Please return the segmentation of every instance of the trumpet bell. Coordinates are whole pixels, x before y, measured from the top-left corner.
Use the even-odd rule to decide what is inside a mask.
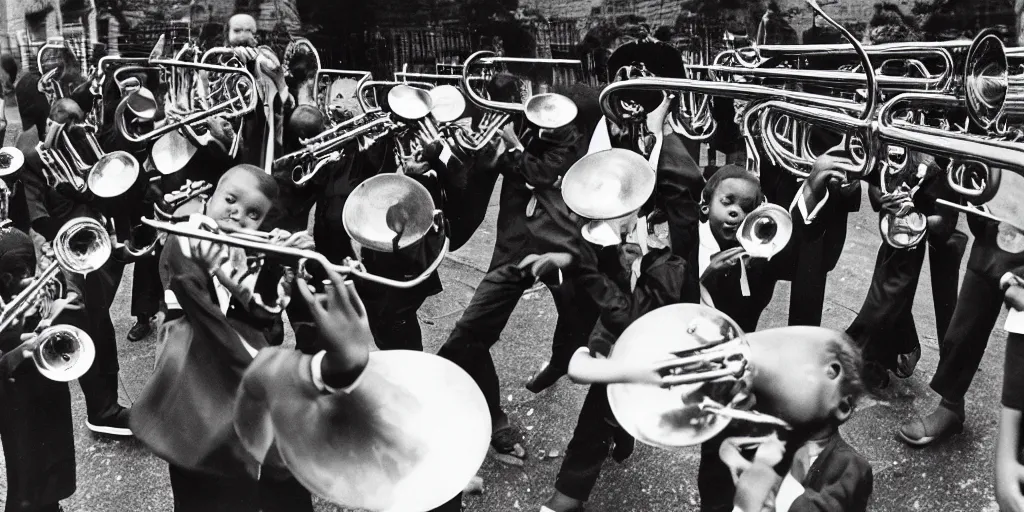
[[[131,188],[137,180],[140,170],[139,164],[135,157],[124,151],[115,151],[103,155],[88,175],[87,182],[90,190],[98,197],[109,198],[119,196]]]
[[[424,186],[407,176],[396,174],[380,174],[366,180],[357,186],[347,200],[342,213],[344,227],[351,238],[364,247],[381,252],[391,252],[411,246],[421,240],[435,225],[435,205],[429,192]]]
[[[95,358],[95,346],[90,336],[82,330],[76,327],[68,325],[56,325],[43,330],[38,336],[32,352],[32,359],[41,375],[51,380],[61,382],[68,382],[79,378],[91,367]]]
[[[574,121],[578,113],[578,108],[572,100],[565,96],[553,93],[533,95],[525,104],[525,116],[529,122],[538,127],[549,129],[556,129],[567,125]]]
[[[450,123],[464,116],[466,108],[466,102],[465,98],[457,88],[451,85],[441,85],[431,89],[428,93],[431,99],[432,106],[431,113],[435,120],[440,123]]]
[[[432,112],[431,95],[427,91],[406,85],[401,84],[393,87],[388,93],[387,100],[391,111],[403,119],[412,120],[422,119]]]
[[[691,446],[702,443],[715,436],[729,424],[729,418],[703,411],[700,406],[708,397],[723,405],[731,403],[734,382],[723,385],[710,382],[684,385],[667,388],[644,383],[608,384],[607,389],[609,403],[617,422],[630,434],[645,444],[669,449]],[[628,327],[615,343],[609,358],[625,365],[650,365],[673,357],[674,353],[742,339],[744,334],[731,318],[712,308],[695,304],[676,304],[657,309],[641,317]]]
[[[314,493],[345,507],[390,512],[419,512],[433,509],[445,503],[462,490],[479,469],[487,453],[491,430],[490,414],[480,389],[465,371],[444,358],[416,351],[394,350],[372,352],[362,382],[352,395],[340,393],[322,396],[306,409],[296,411],[297,403],[272,404],[269,412],[255,411],[255,417],[235,422],[243,445],[261,461],[274,441],[278,453],[297,480]]]
[[[968,112],[972,120],[982,128],[987,129],[992,126],[1003,112],[1009,86],[1007,57],[1003,44],[996,34],[991,32],[984,32],[976,38],[967,55],[964,80],[964,94]]]
[[[562,185],[562,195],[567,206],[582,217],[595,220],[617,219],[640,209],[654,191],[655,183],[655,174],[648,161],[638,154],[628,150],[614,148],[593,153],[582,158],[570,167],[563,178]]]
[[[8,176],[18,171],[24,165],[25,159],[23,152],[14,146],[0,148],[0,176]]]
[[[783,250],[791,239],[793,231],[793,224],[791,216],[784,208],[774,204],[766,203],[748,214],[738,229],[737,240],[747,253],[754,257],[770,258]]]
[[[102,267],[110,257],[112,250],[111,240],[104,226],[97,220],[86,217],[79,217],[65,223],[57,233],[52,244],[55,258],[65,270],[81,274],[92,272]]]
[[[879,223],[879,229],[885,242],[892,247],[899,249],[914,247],[923,240],[927,232],[927,219],[920,211],[913,210],[904,215],[898,216],[888,213],[881,216]]]
[[[172,131],[162,136],[155,142],[151,151],[151,157],[158,172],[164,175],[176,173],[186,166],[197,151],[196,146],[184,135],[179,131]]]

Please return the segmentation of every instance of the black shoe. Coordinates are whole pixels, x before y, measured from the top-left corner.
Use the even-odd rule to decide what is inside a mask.
[[[150,317],[143,318],[139,318],[134,326],[129,331],[127,335],[127,339],[132,342],[135,342],[145,338],[152,332],[152,322]]]
[[[873,361],[865,361],[862,373],[862,379],[866,388],[870,391],[875,391],[884,389],[889,386],[890,380],[888,369],[881,364]]]
[[[91,432],[114,436],[131,437],[133,434],[129,427],[129,409],[124,407],[119,407],[115,412],[95,421],[87,420],[87,427]]]
[[[527,382],[525,387],[534,394],[539,393],[556,383],[560,378],[566,374],[566,371],[553,366],[548,362]]]

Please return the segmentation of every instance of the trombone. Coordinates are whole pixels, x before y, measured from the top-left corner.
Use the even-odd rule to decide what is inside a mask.
[[[284,247],[263,241],[266,237],[254,236],[250,233],[241,234],[221,233],[175,223],[143,218],[142,222],[162,232],[179,236],[212,242],[232,247],[236,247],[297,260],[301,271],[308,259],[316,262],[343,275],[350,275],[371,282],[390,287],[407,289],[418,285],[428,279],[439,266],[448,250],[449,242],[446,237],[439,255],[425,271],[418,276],[408,281],[399,281],[370,274],[359,262],[349,259],[343,264],[333,264],[322,254],[315,251]]]

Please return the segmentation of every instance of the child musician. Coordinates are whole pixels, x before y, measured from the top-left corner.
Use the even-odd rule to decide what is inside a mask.
[[[1010,310],[1006,326],[1007,334],[1000,417],[995,459],[995,485],[996,499],[1002,512],[1024,512],[1024,467],[1021,463],[1022,443],[1021,444],[1022,414],[1024,410],[1024,374],[1021,370],[1024,365],[1024,300],[1024,281],[1019,276],[1024,275],[1024,268],[1018,268],[1004,277],[1005,289],[1004,299]]]
[[[529,390],[538,392],[551,385],[566,372],[571,352],[583,343],[596,317],[595,307],[586,295],[580,293],[568,271],[579,265],[581,240],[576,220],[565,204],[559,189],[561,177],[584,152],[584,138],[574,124],[555,129],[531,128],[529,138],[524,141],[525,152],[511,159],[500,159],[497,167],[503,175],[496,241],[489,269],[438,355],[450,359],[473,376],[488,401],[493,425],[492,446],[498,454],[523,459],[526,454],[515,429],[501,407],[498,375],[489,351],[499,338],[521,296],[539,280],[551,290],[558,314],[553,342],[553,360],[526,385]],[[519,93],[514,88],[515,80],[502,75],[491,83],[492,95],[506,101],[520,102]],[[518,138],[506,132],[503,147],[517,146]],[[477,172],[495,172],[491,169],[478,169]]]
[[[161,256],[161,277],[166,287],[167,320],[159,331],[162,345],[154,375],[137,401],[130,421],[140,440],[158,455],[169,461],[172,490],[176,511],[231,510],[313,510],[309,493],[290,476],[278,478],[265,472],[257,485],[257,466],[243,448],[233,427],[232,406],[241,377],[259,349],[268,346],[266,331],[274,321],[256,310],[251,297],[237,291],[255,282],[241,249],[225,250],[209,243],[169,236]],[[274,179],[255,166],[238,165],[223,175],[203,212],[222,231],[258,229],[271,208],[278,192]]]
[[[96,360],[89,370],[79,381],[86,399],[87,413],[87,426],[92,432],[125,437],[133,435],[128,427],[128,409],[118,404],[118,363],[115,330],[110,316],[112,304],[120,282],[124,264],[111,257],[102,268],[86,275],[82,298],[87,312],[88,325],[83,327],[96,344]],[[25,165],[18,177],[24,189],[31,227],[45,239],[44,254],[48,252],[46,248],[61,226],[70,219],[81,216],[98,217],[99,211],[90,193],[79,193],[67,184],[48,184],[43,172],[43,166],[33,143],[36,139],[34,131],[27,131],[19,141],[18,146],[26,155]],[[56,101],[51,108],[50,119],[57,123],[81,123],[85,117],[81,107],[73,100],[65,98]]]
[[[569,367],[578,366],[581,359],[607,356],[615,340],[632,321],[659,307],[684,301],[688,276],[685,260],[668,248],[654,248],[642,256],[639,244],[622,242],[598,249],[597,268],[581,276],[582,286],[592,293],[601,310],[601,316],[590,336],[589,347],[579,348],[569,363]],[[578,421],[555,482],[555,492],[541,508],[541,512],[567,512],[581,510],[597,481],[603,463],[610,451],[615,460],[621,462],[631,454],[634,440],[622,429],[614,425],[604,384],[592,384],[579,414]],[[637,220],[635,211],[622,225],[621,240],[626,240],[636,230]],[[640,274],[631,290],[633,260],[641,256]]]
[[[761,512],[771,489],[779,487],[779,478],[772,466],[784,461],[793,461],[784,469],[791,474],[770,510],[797,510],[864,511],[872,491],[872,470],[867,460],[842,440],[836,429],[851,416],[855,401],[862,391],[859,378],[860,356],[851,339],[839,332],[819,327],[794,326],[763,330],[745,335],[750,348],[748,363],[754,368],[750,389],[755,401],[755,409],[783,420],[794,428],[787,435],[787,449],[793,456],[784,458],[781,452],[767,463],[756,457],[753,464],[742,459],[736,448],[736,439],[728,440],[721,454],[702,451],[701,472],[711,461],[726,474],[713,491],[724,503],[713,510],[735,510],[743,512]],[[661,361],[654,361],[647,367],[610,359],[582,357],[570,368],[570,377],[580,382],[601,383],[638,382],[664,386],[673,374],[664,377],[656,368]],[[737,489],[732,489],[730,470],[741,473]],[[702,510],[708,510],[708,494],[702,492]],[[720,437],[729,435],[729,427]],[[681,321],[680,331],[687,329]]]
[[[913,197],[914,207],[925,217],[927,224],[926,242],[912,247],[896,248],[884,241],[879,247],[870,287],[856,318],[846,330],[863,351],[865,363],[864,381],[869,389],[887,387],[890,371],[901,379],[912,375],[920,356],[921,350],[912,310],[926,249],[929,257],[938,339],[944,337],[955,307],[960,265],[967,242],[966,235],[955,228],[960,214],[955,210],[938,206],[935,199],[956,200],[944,179],[927,178]],[[897,214],[910,198],[906,191],[882,195],[879,186],[872,184],[869,189],[869,197],[875,209],[883,214]],[[911,151],[908,165],[914,167],[934,165],[934,161],[923,160],[920,154]]]
[[[0,441],[3,445],[7,480],[6,510],[13,512],[58,512],[63,510],[58,502],[72,495],[76,489],[75,453],[70,394],[67,383],[54,381],[42,376],[30,361],[31,354],[27,344],[21,344],[26,324],[20,323],[0,333],[0,401],[5,411],[0,423]],[[32,280],[37,268],[34,244],[29,236],[8,224],[0,229],[0,295],[7,304]],[[83,323],[83,309],[74,279],[69,279],[66,304],[52,323]]]
[[[904,442],[913,446],[925,446],[962,431],[965,422],[964,397],[979,366],[993,328],[998,318],[1004,297],[1003,291],[1009,283],[1006,275],[1024,264],[1024,252],[1010,252],[1020,250],[1020,232],[1011,226],[972,215],[967,217],[969,226],[975,236],[954,312],[945,336],[941,341],[938,365],[929,385],[941,398],[939,404],[930,414],[913,418],[900,426],[896,436]]]

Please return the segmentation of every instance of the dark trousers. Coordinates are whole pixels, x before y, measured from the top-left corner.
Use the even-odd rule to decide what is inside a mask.
[[[389,288],[378,285],[366,283],[359,291],[366,309],[370,328],[379,349],[384,350],[400,349],[422,351],[422,333],[417,314],[429,294],[419,287],[408,289]]]
[[[812,241],[804,241],[800,247],[791,284],[788,325],[820,326],[825,296],[827,277],[829,270],[825,265],[824,255],[825,236]]]
[[[494,421],[504,414],[500,406],[500,392],[498,376],[489,350],[498,340],[521,297],[536,282],[532,276],[525,275],[513,265],[505,265],[487,273],[477,288],[472,299],[446,342],[437,354],[454,362],[472,376],[483,392]],[[567,280],[561,285],[546,282],[552,293],[558,315],[552,346],[551,366],[567,370],[569,361],[577,348],[585,344],[597,318],[597,308],[585,293],[575,291],[572,282]]]
[[[175,512],[313,512],[311,494],[292,477],[274,478],[264,472],[258,481],[245,477],[232,478],[201,473],[170,465],[169,470]]]
[[[628,439],[629,435],[619,427],[613,424],[613,416],[608,401],[606,385],[591,385],[581,409],[575,430],[565,452],[565,456],[556,478],[555,485],[557,491],[571,498],[586,502],[595,486],[604,462],[615,439]]]
[[[701,512],[731,512],[733,508],[733,500],[736,489],[729,468],[721,459],[719,453],[722,442],[729,436],[742,435],[733,428],[727,427],[724,431],[713,438],[701,444],[701,456],[698,469],[697,479]]]
[[[78,380],[86,400],[87,416],[90,421],[98,421],[118,410],[118,379],[119,365],[118,361],[115,330],[111,318],[111,309],[124,269],[124,264],[111,259],[100,269],[87,275],[85,279],[84,300],[85,319],[80,327],[89,334],[95,344],[96,356],[93,366]]]
[[[153,316],[159,311],[161,302],[163,298],[163,290],[159,275],[159,251],[152,256],[141,259],[134,263],[131,310],[131,315],[138,318],[147,319]]]
[[[949,327],[940,344],[940,359],[936,370],[930,383],[931,388],[946,400],[953,402],[962,401],[978,369],[992,331],[1000,313],[1003,302],[1003,294],[999,286],[999,276],[990,276],[974,271],[968,265]]]
[[[41,375],[31,361],[27,361],[13,372],[13,380],[3,379],[0,383],[0,402],[3,406],[3,415],[0,419],[0,441],[3,447],[6,470],[6,512],[31,512],[56,511],[58,502],[73,495],[76,488],[76,469],[70,393],[67,383],[52,381]]]
[[[884,243],[879,248],[869,290],[858,316],[846,331],[863,351],[865,360],[874,361],[888,368],[894,368],[897,355],[909,353],[920,345],[912,311],[927,246],[929,258],[937,327],[939,339],[944,338],[955,307],[959,268],[967,241],[966,234],[957,232],[948,239],[935,244],[929,243],[906,249],[896,249]]]

